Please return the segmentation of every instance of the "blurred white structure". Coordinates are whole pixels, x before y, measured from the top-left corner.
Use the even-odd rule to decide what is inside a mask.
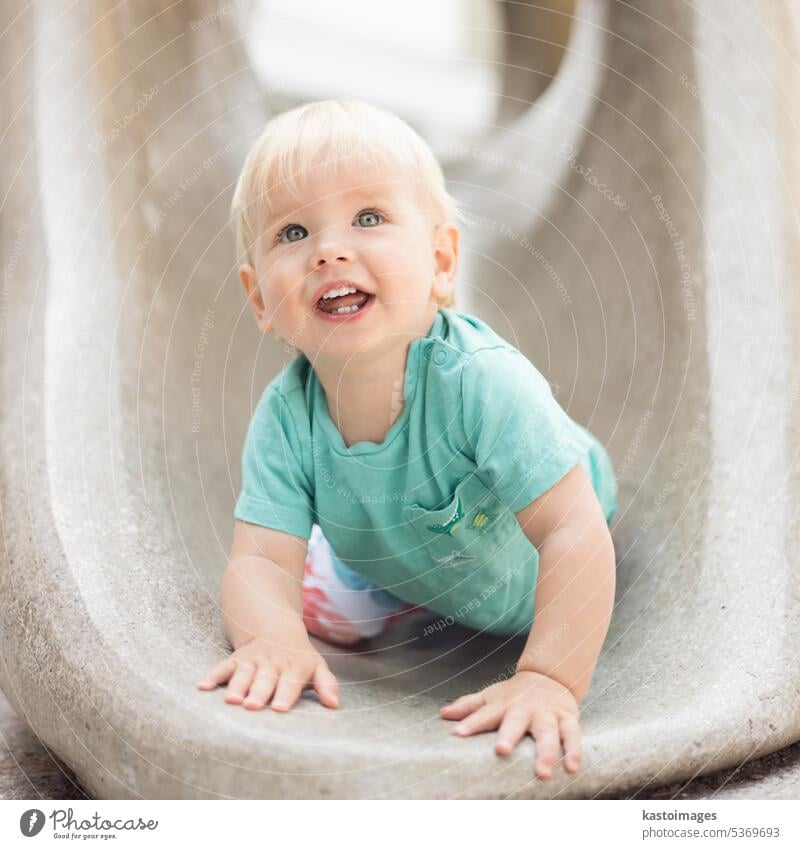
[[[493,0],[407,0],[402,4],[357,0],[336,4],[319,0],[290,4],[262,0],[251,7],[246,28],[246,43],[256,73],[264,87],[297,102],[344,96],[350,98],[358,97],[396,112],[418,129],[418,121],[425,120],[425,137],[438,152],[460,143],[493,119],[500,82],[503,42],[501,5]]]

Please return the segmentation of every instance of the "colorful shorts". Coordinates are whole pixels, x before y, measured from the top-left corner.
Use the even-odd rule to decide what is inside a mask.
[[[352,570],[337,557],[318,525],[314,524],[308,544],[302,595],[304,623],[309,633],[337,644],[348,645],[363,639],[377,636],[382,633],[397,619],[415,610],[421,610],[420,606],[405,602]]]

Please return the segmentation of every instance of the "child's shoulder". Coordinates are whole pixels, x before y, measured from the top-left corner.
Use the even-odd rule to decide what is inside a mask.
[[[307,394],[308,379],[311,366],[308,360],[303,355],[299,355],[285,366],[264,388],[255,410],[254,415],[258,417],[270,416],[281,412],[286,408],[291,412],[291,417],[297,421],[302,419],[302,413],[307,407]]]
[[[506,415],[511,403],[518,409],[533,411],[551,409],[555,401],[549,380],[520,350],[501,336],[484,321],[473,316],[448,309],[445,316],[447,325],[440,343],[458,351],[458,355],[447,359],[441,369],[433,370],[439,373],[440,393],[450,398],[455,391],[458,395],[466,416],[486,416],[488,406],[501,415]],[[453,368],[449,368],[449,359],[455,360]]]
[[[535,369],[532,363],[512,344],[505,339],[483,320],[471,315],[445,308],[446,329],[441,338],[441,343],[458,353],[458,365],[465,377],[479,379],[483,374],[498,370]]]
[[[287,364],[265,387],[265,392],[275,392],[282,396],[288,401],[296,392],[305,392],[310,371],[312,367],[308,359],[301,353],[296,358]]]
[[[497,347],[502,348],[514,348],[482,319],[472,315],[456,311],[450,308],[441,308],[444,320],[440,337],[443,342],[465,355],[470,355]]]

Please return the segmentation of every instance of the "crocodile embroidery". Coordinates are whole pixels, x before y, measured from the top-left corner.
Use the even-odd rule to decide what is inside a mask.
[[[463,510],[460,497],[457,497],[455,509],[449,518],[445,522],[427,526],[428,530],[438,534],[446,534],[453,535],[463,517]]]

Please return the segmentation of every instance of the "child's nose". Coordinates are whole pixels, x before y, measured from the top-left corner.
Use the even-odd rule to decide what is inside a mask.
[[[355,257],[355,251],[341,241],[328,239],[324,242],[320,242],[316,247],[313,253],[312,260],[312,264],[313,268],[318,268],[323,265],[329,263],[345,262],[352,261]]]

